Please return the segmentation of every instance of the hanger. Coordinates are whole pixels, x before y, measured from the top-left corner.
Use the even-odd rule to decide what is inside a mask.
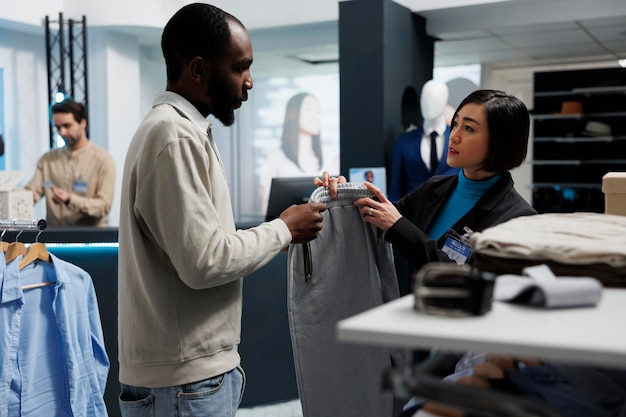
[[[0,243],[2,247],[2,251],[5,252],[6,252],[9,246],[9,242],[3,240],[5,234],[7,230],[8,229],[4,229],[2,232],[2,234],[0,236],[1,241]]]
[[[5,255],[5,261],[7,264],[18,257],[18,256],[26,254],[26,249],[24,243],[18,240],[19,236],[23,231],[22,229],[16,236],[16,240],[8,245]]]
[[[30,284],[22,286],[21,289],[24,290],[38,288],[48,286],[55,284],[55,282],[54,281],[51,281],[47,282],[38,283],[34,284]]]
[[[50,262],[50,255],[44,243],[38,242],[38,238],[41,233],[40,230],[35,239],[35,242],[30,245],[24,256],[19,263],[19,269],[22,269],[31,263],[37,260],[41,260],[46,262]]]
[[[30,245],[26,253],[18,265],[20,270],[22,269],[34,261],[41,260],[46,262],[50,262],[51,258],[49,253],[44,243],[38,242],[38,238],[41,233],[41,229],[35,238],[35,242]],[[21,287],[23,290],[43,287],[51,285],[55,283],[55,281],[49,281],[38,283],[25,285]]]

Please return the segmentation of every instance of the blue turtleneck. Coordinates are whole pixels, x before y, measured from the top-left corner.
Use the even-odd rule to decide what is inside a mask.
[[[438,240],[471,209],[493,184],[495,184],[502,175],[498,174],[490,178],[483,180],[473,180],[469,179],[464,176],[463,170],[460,170],[458,176],[458,183],[456,188],[450,196],[440,212],[435,218],[427,233],[433,239]]]

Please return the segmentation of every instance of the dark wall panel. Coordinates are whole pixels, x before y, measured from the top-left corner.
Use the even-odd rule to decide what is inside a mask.
[[[434,39],[427,35],[425,19],[406,8],[388,0],[356,0],[339,3],[340,96],[341,173],[347,173],[350,167],[365,166],[384,166],[389,168],[394,139],[402,132],[402,99],[406,88],[411,87],[419,94],[422,85],[431,78],[434,59]]]

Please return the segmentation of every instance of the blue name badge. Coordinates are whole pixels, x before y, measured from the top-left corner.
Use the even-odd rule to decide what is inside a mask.
[[[471,254],[471,248],[469,244],[450,235],[448,235],[445,240],[445,241],[441,250],[448,255],[449,258],[453,260],[459,265],[465,264],[468,260]]]
[[[83,181],[77,181],[74,181],[73,191],[76,193],[81,194],[86,194],[87,192],[87,183]]]

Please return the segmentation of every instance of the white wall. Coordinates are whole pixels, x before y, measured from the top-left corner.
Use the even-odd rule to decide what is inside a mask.
[[[63,0],[23,0],[19,1],[7,0],[0,0],[0,19],[10,22],[17,25],[27,25],[35,27],[42,27],[43,20],[47,14],[52,18],[57,18],[60,11],[63,11]]]
[[[20,169],[33,170],[36,164],[30,156],[40,154],[49,148],[49,144],[47,100],[47,74],[45,58],[45,46],[41,37],[33,35],[18,35],[14,32],[4,30],[0,30],[0,66],[4,71],[4,89],[5,127],[4,140],[8,142],[5,154],[7,169],[14,170]],[[35,103],[44,103],[43,106]]]
[[[140,117],[143,118],[151,109],[155,93],[166,89],[166,69],[164,60],[161,55],[155,55],[154,51],[141,48],[140,53]]]
[[[125,156],[131,139],[140,119],[141,88],[140,75],[140,54],[139,43],[136,37],[124,35],[109,31],[94,29],[89,36],[89,51],[90,127],[90,138],[92,142],[106,149],[113,155],[117,169],[115,194],[113,206],[109,216],[109,225],[114,226],[119,225],[119,209],[122,174]]]
[[[33,35],[0,29],[0,65],[3,69],[4,75],[4,117],[5,165],[7,170],[24,171],[24,177],[20,185],[28,181],[33,174],[38,157],[49,149],[49,142],[47,92],[47,73],[45,57],[45,46],[43,35]],[[45,209],[43,201],[35,207],[34,213],[35,217],[45,217]]]

